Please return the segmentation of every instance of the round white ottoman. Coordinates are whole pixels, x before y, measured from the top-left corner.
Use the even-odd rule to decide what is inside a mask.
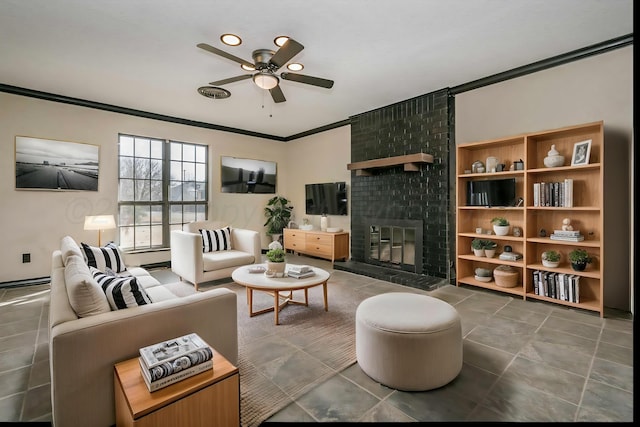
[[[436,298],[412,293],[395,292],[378,295],[368,298],[360,303],[356,311],[356,355],[359,366],[369,377],[382,384],[391,388],[407,391],[423,391],[440,387],[452,381],[461,371],[463,357],[461,323],[459,313],[449,304]]]

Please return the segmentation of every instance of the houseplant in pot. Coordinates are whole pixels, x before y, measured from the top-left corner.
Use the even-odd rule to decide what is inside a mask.
[[[264,224],[267,228],[267,235],[270,235],[273,241],[279,240],[283,232],[283,230],[287,225],[291,219],[293,207],[289,205],[289,200],[281,196],[275,196],[268,200],[267,206],[264,209],[264,214],[267,219]]]
[[[494,217],[491,221],[495,234],[501,236],[507,235],[509,231],[510,225],[509,221],[506,218],[502,217]]]
[[[285,258],[286,253],[283,248],[279,241],[272,241],[269,245],[269,249],[266,253],[267,263],[267,270],[265,273],[265,275],[273,277],[283,277],[286,265]]]
[[[569,260],[574,271],[585,271],[586,265],[592,262],[592,258],[589,255],[585,249],[576,248],[569,253]]]
[[[554,250],[549,250],[544,252],[543,252],[541,256],[543,266],[553,268],[558,267],[561,258],[560,253]]]
[[[474,255],[480,257],[485,256],[485,244],[483,239],[479,239],[477,238],[472,240],[471,245]]]
[[[489,240],[485,240],[484,243],[485,256],[489,258],[493,258],[495,255],[497,244],[495,241]]]

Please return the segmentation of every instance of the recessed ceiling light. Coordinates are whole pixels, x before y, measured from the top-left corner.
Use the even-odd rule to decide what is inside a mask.
[[[242,63],[241,67],[243,70],[248,71],[255,71],[255,66],[250,66],[243,64]]]
[[[303,70],[304,67],[303,64],[299,63],[292,63],[287,65],[287,68],[292,71],[299,71]]]
[[[241,45],[242,41],[240,37],[233,34],[224,34],[220,36],[221,41],[225,44],[231,46],[236,46]]]
[[[279,36],[274,39],[274,44],[279,47],[282,47],[286,42],[289,38],[288,36]]]

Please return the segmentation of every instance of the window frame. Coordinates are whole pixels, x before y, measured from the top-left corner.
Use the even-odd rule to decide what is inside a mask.
[[[124,252],[147,252],[170,249],[170,232],[175,229],[182,229],[185,223],[206,220],[208,216],[209,188],[210,184],[209,147],[205,144],[134,135],[126,133],[118,133],[118,196],[117,233],[119,245]],[[137,141],[143,146],[145,139],[149,141],[148,157],[137,152]],[[179,162],[181,169],[179,179],[171,176],[172,163]],[[161,175],[159,180],[154,176],[153,162],[161,161]],[[149,160],[148,170],[139,170],[135,167],[140,159]],[[154,244],[154,227],[161,227],[161,243]],[[148,221],[138,222],[141,215],[139,210],[149,210]],[[161,159],[157,157],[158,153],[153,151],[153,144],[161,143]],[[193,187],[193,199],[185,199],[184,192]],[[161,195],[159,199],[157,190],[153,191],[154,182],[160,181]],[[154,207],[160,211],[161,221],[154,221]],[[138,195],[147,191],[149,198],[144,200],[135,200]],[[131,139],[129,150],[123,150],[124,138]],[[187,170],[184,164],[194,171],[193,176],[186,179],[185,174]],[[185,148],[193,148],[193,157],[187,157]],[[172,151],[178,146],[181,154],[177,157]],[[148,234],[147,238],[138,239],[139,233]],[[123,162],[131,158],[129,169]],[[175,187],[181,187],[181,193],[176,193]],[[190,212],[184,207],[194,206]],[[125,190],[130,195],[123,198]],[[180,207],[180,213],[176,212],[176,206]],[[134,233],[125,237],[130,232]]]

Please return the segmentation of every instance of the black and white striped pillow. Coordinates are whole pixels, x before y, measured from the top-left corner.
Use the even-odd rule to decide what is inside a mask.
[[[203,239],[203,252],[211,252],[216,251],[231,250],[231,236],[230,238],[231,228],[228,226],[220,229],[209,230],[203,229],[199,229]]]
[[[143,287],[137,281],[136,277],[121,277],[108,275],[99,270],[94,267],[90,267],[91,274],[101,287],[105,294],[112,310],[122,309],[144,305],[153,303]]]
[[[117,245],[113,242],[109,242],[104,247],[93,247],[81,242],[83,256],[89,267],[93,267],[103,272],[108,268],[117,273],[121,273],[126,271],[126,266],[124,262],[124,259]]]

